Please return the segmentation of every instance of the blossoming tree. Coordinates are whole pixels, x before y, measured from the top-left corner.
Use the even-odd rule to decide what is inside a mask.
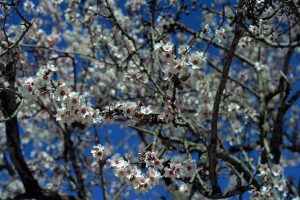
[[[204,1],[188,0],[43,0],[39,1],[1,0],[0,5],[0,103],[1,107],[0,120],[0,197],[6,199],[131,199],[145,196],[151,199],[223,199],[235,197],[242,199],[299,199],[298,176],[290,176],[288,169],[299,166],[300,140],[299,103],[300,91],[299,87],[300,19],[300,2],[296,0],[283,1],[275,0]]]

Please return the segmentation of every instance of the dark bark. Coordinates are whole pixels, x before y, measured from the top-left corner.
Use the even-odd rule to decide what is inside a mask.
[[[22,153],[19,129],[17,117],[15,116],[5,122],[6,132],[6,137],[9,155],[12,162],[23,184],[25,189],[25,193],[17,195],[12,199],[32,199],[30,198],[45,200],[56,200],[71,199],[75,199],[75,197],[69,196],[61,196],[57,193],[46,190],[43,190],[33,176],[28,166]],[[17,96],[16,94],[6,90],[1,90],[0,94],[0,98],[1,108],[5,118],[10,117],[18,107]],[[16,75],[14,63],[12,61],[7,65],[4,73],[10,85],[10,88],[14,90],[15,78]]]
[[[223,92],[225,90],[229,72],[230,71],[230,67],[237,47],[240,39],[242,36],[241,27],[241,23],[242,15],[241,10],[243,5],[243,1],[240,1],[239,6],[239,8],[237,16],[237,23],[235,29],[235,35],[233,40],[230,46],[229,51],[226,56],[222,74],[218,89],[215,96],[213,107],[211,123],[211,128],[210,141],[208,146],[209,166],[209,177],[212,187],[212,191],[216,194],[220,194],[221,190],[217,180],[216,165],[217,167],[217,156],[218,134],[218,120],[219,110],[220,104],[222,100]]]

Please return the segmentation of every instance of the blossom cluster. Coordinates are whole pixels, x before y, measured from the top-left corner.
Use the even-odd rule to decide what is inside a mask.
[[[180,178],[189,178],[193,177],[196,172],[196,164],[194,160],[188,159],[181,163],[173,162],[164,162],[164,159],[159,158],[157,152],[147,151],[139,154],[139,163],[133,162],[132,156],[125,156],[124,158],[118,155],[114,155],[109,161],[109,166],[113,171],[115,176],[132,186],[137,191],[141,193],[147,192],[148,190],[152,188],[159,183],[159,180],[164,177],[173,179]],[[146,167],[141,167],[144,163]],[[93,155],[96,152],[92,150]]]
[[[188,66],[191,66],[193,70],[194,69],[200,69],[205,63],[206,65],[206,56],[205,58],[204,52],[199,52],[201,51],[194,52],[188,55],[184,55],[180,58],[176,58],[174,54],[174,46],[171,42],[165,43],[161,42],[154,45],[155,52],[158,56],[158,59],[161,65],[163,65],[164,80],[173,80],[171,79],[175,76],[184,80],[185,80],[190,77],[190,75],[188,71]]]
[[[209,168],[208,153],[200,148],[209,138],[214,108],[218,108],[218,132],[220,145],[227,142],[236,151],[234,158],[249,145],[254,151],[263,150],[264,145],[259,141],[264,131],[267,141],[275,130],[274,125],[279,124],[276,116],[281,116],[279,105],[287,103],[289,109],[291,93],[284,98],[278,92],[277,87],[283,77],[289,83],[296,83],[299,73],[295,70],[294,61],[300,51],[298,40],[300,27],[295,12],[289,12],[289,2],[284,6],[276,1],[257,0],[238,6],[236,0],[229,4],[222,0],[213,1],[211,5],[194,0],[189,1],[163,0],[154,1],[138,0],[128,0],[123,4],[115,0],[98,1],[64,0],[37,1],[24,0],[24,7],[18,11],[20,4],[10,8],[4,3],[0,8],[3,13],[0,17],[5,26],[0,32],[1,44],[0,71],[13,58],[17,76],[26,74],[31,63],[39,63],[46,59],[55,60],[56,66],[63,66],[58,69],[49,64],[41,68],[35,77],[25,78],[20,85],[21,94],[32,104],[21,111],[24,133],[21,144],[32,143],[39,148],[30,150],[39,152],[47,147],[47,153],[56,155],[54,160],[48,159],[46,155],[36,157],[43,161],[41,166],[50,164],[56,166],[56,158],[64,150],[83,152],[87,146],[91,146],[91,129],[84,134],[70,133],[74,148],[64,148],[67,137],[62,138],[60,134],[48,134],[59,130],[60,123],[53,123],[45,113],[55,113],[58,121],[70,125],[74,122],[89,123],[101,121],[104,115],[107,119],[117,115],[122,117],[108,121],[113,127],[116,122],[125,131],[126,137],[117,137],[109,131],[101,136],[111,143],[119,142],[125,150],[131,147],[131,132],[124,123],[124,117],[129,119],[125,124],[135,123],[136,127],[154,132],[155,149],[165,148],[166,154],[173,153],[182,156],[193,152],[201,154],[200,161],[204,165],[202,174],[205,182],[212,189],[206,176]],[[160,178],[179,179],[186,182],[197,173],[196,164],[191,160],[180,162],[171,161],[151,151],[140,154],[140,159],[135,162],[127,155],[119,158],[120,166],[114,158],[109,161],[116,175],[134,186],[138,192],[155,186]],[[253,198],[271,199],[275,196],[282,199],[285,180],[276,166],[261,165],[259,172],[262,187],[253,193]],[[297,142],[293,134],[299,120],[299,108],[297,112],[292,111],[293,107],[288,111],[288,125],[283,115],[284,139],[292,137],[293,141],[279,141],[275,144],[270,143],[273,155],[272,145],[294,147]],[[99,161],[106,163],[107,149],[100,145],[96,145],[90,150],[99,172]],[[239,41],[239,47],[232,55],[226,50],[235,37],[234,27],[238,27],[243,24],[243,34]],[[214,104],[222,75],[226,75],[227,82],[219,104]],[[53,168],[48,169],[55,176],[68,177],[73,176],[67,165],[71,163],[66,155],[64,161],[66,169],[62,174]],[[247,158],[246,170],[253,164],[255,168],[258,154],[253,154],[247,150],[243,157]],[[225,54],[233,58],[228,76],[223,70]],[[86,96],[92,96],[98,106],[113,104],[100,111],[93,108]],[[201,20],[196,27],[184,23],[198,15],[200,10]],[[75,186],[63,183],[56,192],[76,190]],[[102,194],[110,196],[114,193],[114,180],[110,184]],[[38,181],[49,178],[47,171],[37,168],[41,176],[35,177]],[[74,92],[69,85],[68,80],[75,67],[74,76]],[[181,191],[193,190],[193,185],[182,185],[178,188]],[[183,139],[185,148],[175,144],[170,148],[164,147]],[[284,64],[292,69],[282,77],[281,71]],[[220,170],[216,176],[227,178],[227,170]],[[84,167],[78,167],[84,177],[90,178]],[[85,160],[85,153],[77,153],[78,161]],[[130,174],[125,176],[121,166],[130,169]],[[67,83],[57,82],[57,77],[51,78],[57,69],[59,80]],[[291,65],[287,63],[289,59],[287,48],[291,51]],[[18,14],[20,18],[17,23],[12,23]],[[86,91],[82,94],[77,91],[76,87]],[[130,102],[139,99],[144,103]],[[237,183],[232,186],[239,190]],[[220,13],[224,15],[221,23]],[[281,153],[281,159],[287,156]],[[90,192],[87,186],[87,198]],[[119,146],[114,145],[116,152]],[[87,179],[84,184],[91,183]],[[19,14],[24,12],[24,18]],[[203,67],[208,62],[208,68]],[[295,5],[300,1],[294,0]],[[67,133],[73,129],[66,129]],[[257,178],[254,173],[253,180]]]
[[[45,66],[41,67],[37,73],[34,77],[25,78],[20,82],[19,90],[23,97],[27,100],[31,100],[35,99],[40,96],[44,96],[46,94],[50,94],[50,97],[61,103],[61,107],[57,109],[56,120],[69,124],[73,122],[78,121],[82,123],[94,123],[101,122],[102,118],[98,109],[93,109],[91,103],[86,101],[79,93],[74,91],[70,93],[65,83],[59,83],[55,84],[51,77],[52,77],[52,73],[56,71],[56,69],[53,64],[48,64]]]
[[[102,121],[102,117],[100,112],[98,109],[94,109],[92,108],[92,104],[90,102],[86,103],[86,102],[81,95],[77,92],[68,92],[67,88],[64,87],[64,85],[59,85],[57,89],[53,94],[56,98],[57,100],[62,102],[61,107],[58,111],[56,115],[56,120],[61,121],[65,123],[70,124],[75,121],[78,121],[85,124],[85,123],[89,124],[91,122],[95,123],[100,122]]]
[[[172,107],[177,107],[181,104],[180,100],[177,99],[173,101],[169,100],[168,99],[166,105],[162,112],[158,113],[154,113],[154,111],[151,105],[145,106],[139,105],[138,103],[134,102],[126,102],[120,103],[122,102],[117,103],[117,105],[113,107],[107,107],[106,110],[115,109],[115,108],[120,109],[124,117],[131,119],[140,119],[141,117],[145,117],[152,114],[157,114],[157,121],[161,123],[169,123],[174,117],[172,113],[173,110]]]
[[[260,190],[253,192],[252,197],[253,200],[270,199],[285,199],[287,194],[287,187],[285,178],[283,174],[283,170],[281,166],[277,165],[272,166],[271,168],[266,164],[262,164],[259,168],[259,175],[261,178],[262,185],[263,185]]]
[[[173,118],[172,112],[172,108],[170,105],[166,107],[162,113],[158,115],[158,121],[163,123],[167,123],[171,121]]]
[[[125,117],[130,118],[134,118],[137,116],[146,115],[144,116],[149,115],[153,113],[153,108],[152,110],[151,105],[145,106],[137,104],[139,103],[133,102],[118,102],[115,106],[109,107],[105,107],[106,110],[117,109],[121,110],[124,116]]]
[[[114,171],[114,175],[121,179],[121,180],[126,182],[134,187],[135,190],[142,193],[147,191],[158,183],[161,177],[160,173],[153,168],[149,170],[147,174],[144,174],[141,169],[140,170],[137,166],[130,163],[130,160],[126,159],[123,158],[118,155],[114,155],[109,161],[110,161],[109,167]]]
[[[51,64],[47,64],[47,65],[40,68],[35,77],[24,78],[20,84],[19,88],[19,91],[25,99],[30,100],[34,99],[39,96],[41,96],[47,93],[47,89],[51,88],[51,83],[50,78],[51,80],[52,73],[56,71],[56,68]]]

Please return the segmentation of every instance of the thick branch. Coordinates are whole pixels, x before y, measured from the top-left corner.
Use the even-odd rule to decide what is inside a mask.
[[[209,167],[209,177],[212,187],[213,193],[220,194],[221,190],[217,180],[216,165],[217,167],[217,153],[218,131],[218,120],[219,108],[221,101],[223,93],[225,89],[231,64],[237,47],[240,39],[242,37],[241,26],[239,20],[238,21],[237,25],[236,23],[235,31],[235,35],[233,40],[230,46],[229,51],[226,57],[223,69],[221,80],[219,84],[218,89],[215,96],[213,107],[211,123],[211,127],[210,142],[208,147]],[[240,1],[239,6],[239,10],[241,9],[242,5],[241,5],[243,1]],[[240,12],[238,12],[238,18],[242,17]]]
[[[285,101],[288,95],[290,88],[287,83],[287,92],[283,96],[285,83],[286,81],[282,75],[279,81],[279,91],[281,96],[281,100],[277,115],[274,124],[274,128],[270,143],[271,153],[272,153],[274,157],[274,161],[277,165],[279,163],[281,154],[280,148],[282,144],[282,139],[283,135],[282,128],[282,121],[285,115],[287,110]],[[289,65],[292,55],[294,51],[294,48],[290,48],[287,53],[287,55],[284,63],[284,67],[282,71],[285,76],[287,75],[289,69]]]

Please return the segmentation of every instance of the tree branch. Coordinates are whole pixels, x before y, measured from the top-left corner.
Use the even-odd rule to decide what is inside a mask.
[[[213,106],[211,124],[211,128],[210,141],[208,147],[209,169],[209,177],[212,187],[212,192],[217,195],[221,194],[221,190],[217,180],[216,165],[217,167],[217,154],[218,132],[218,120],[219,108],[224,90],[225,90],[229,72],[232,61],[237,47],[240,39],[242,36],[241,28],[242,10],[243,0],[239,1],[239,6],[237,15],[237,23],[235,29],[235,35],[233,40],[230,46],[229,51],[225,59],[222,75],[215,97]]]

